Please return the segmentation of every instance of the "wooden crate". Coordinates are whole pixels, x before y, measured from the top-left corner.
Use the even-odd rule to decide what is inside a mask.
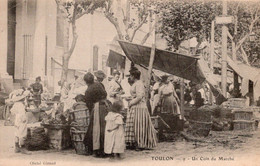
[[[52,127],[48,127],[47,130],[47,136],[49,140],[49,147],[54,149],[61,150],[65,149],[71,146],[71,141],[70,136],[69,127],[59,128]]]
[[[234,126],[234,130],[254,130],[255,128],[255,121],[253,120],[234,120],[233,122]]]

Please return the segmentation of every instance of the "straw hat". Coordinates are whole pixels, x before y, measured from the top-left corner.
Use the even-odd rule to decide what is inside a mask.
[[[17,102],[21,100],[22,100],[28,96],[27,94],[21,94],[23,95],[18,95],[11,99],[13,103],[14,102]]]

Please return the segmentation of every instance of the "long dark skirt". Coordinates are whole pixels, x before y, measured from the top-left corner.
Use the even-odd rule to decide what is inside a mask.
[[[38,107],[39,107],[39,106],[41,103],[41,95],[35,94],[33,95],[35,106]]]
[[[98,153],[102,155],[103,152],[104,154],[104,147],[105,129],[105,124],[106,126],[105,118],[106,114],[107,116],[108,110],[108,104],[107,106],[105,102],[99,102],[99,114],[100,132],[99,130],[100,134],[99,140],[100,142],[100,146],[98,150],[96,150],[97,152]],[[93,154],[93,133],[98,131],[94,131],[93,128],[95,122],[94,121],[94,116],[95,114],[93,109],[91,112],[90,118],[90,122],[87,133],[86,134],[84,141],[84,143],[87,147],[88,151],[89,154]]]

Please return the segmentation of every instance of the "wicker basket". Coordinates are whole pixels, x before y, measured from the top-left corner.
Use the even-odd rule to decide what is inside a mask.
[[[80,155],[84,155],[87,154],[88,149],[87,148],[83,142],[86,134],[86,131],[74,131],[72,130],[71,132],[72,140],[76,153]]]
[[[79,125],[83,125],[88,126],[90,122],[90,121],[89,117],[90,118],[88,109],[77,109],[79,110],[74,110],[70,112],[70,114],[71,120],[75,122]]]
[[[208,136],[208,135],[210,131],[212,126],[212,122],[208,122],[198,121],[191,120],[189,121],[190,125],[190,131],[192,134],[192,135],[196,136],[200,136],[204,137]]]
[[[69,126],[62,125],[58,125],[58,124],[56,125],[43,125],[47,130],[47,136],[49,140],[49,147],[54,149],[61,150],[68,148],[71,146],[71,141],[70,137]]]

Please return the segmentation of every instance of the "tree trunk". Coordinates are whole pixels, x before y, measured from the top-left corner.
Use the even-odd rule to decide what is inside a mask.
[[[67,56],[69,55],[64,54],[63,59],[62,68],[61,83],[61,87],[63,87],[65,81],[67,81],[68,69],[69,62],[69,58]]]
[[[64,83],[67,79],[68,70],[68,66],[70,57],[69,52],[69,24],[66,20],[65,22],[64,33],[64,46],[63,50],[64,50],[62,58],[62,68],[61,83],[61,87],[63,87]]]

